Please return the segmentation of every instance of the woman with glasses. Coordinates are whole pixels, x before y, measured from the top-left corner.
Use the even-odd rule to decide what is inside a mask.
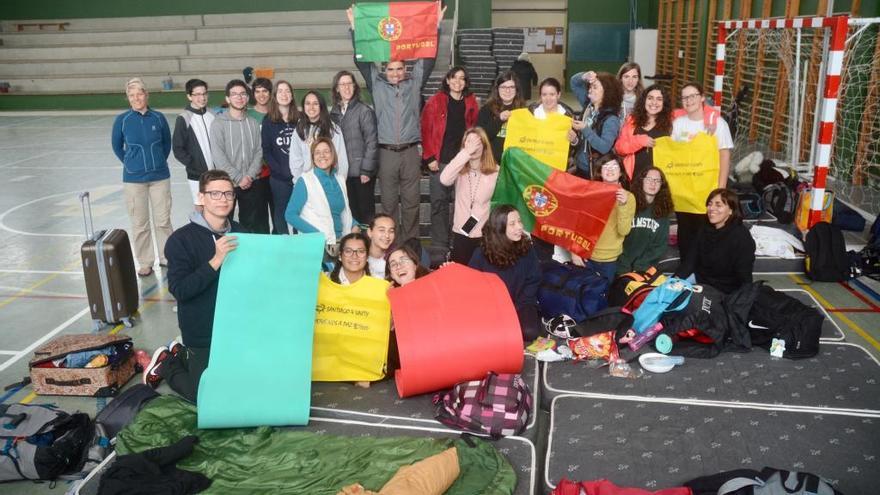
[[[337,284],[346,285],[350,285],[359,281],[362,277],[371,275],[367,261],[367,257],[370,247],[370,241],[368,237],[361,233],[350,233],[341,238],[338,257],[334,268],[330,274],[330,279]]]
[[[494,83],[488,100],[485,105],[481,107],[477,119],[477,126],[484,130],[491,144],[493,156],[496,162],[500,164],[506,135],[507,122],[512,111],[526,106],[518,82],[518,76],[513,72],[509,71],[497,77]]]
[[[332,143],[337,162],[334,166],[337,174],[344,182],[348,177],[348,156],[341,129],[332,120],[324,97],[316,91],[309,91],[302,98],[302,110],[292,136],[289,152],[289,167],[294,183],[304,173],[311,169],[313,165],[310,152],[313,145],[319,138],[326,138]]]
[[[461,143],[461,149],[441,173],[440,180],[445,186],[455,186],[455,201],[451,261],[467,265],[474,251],[479,244],[483,227],[489,215],[491,199],[495,189],[499,168],[495,161],[485,132],[479,126],[466,131]]]
[[[617,274],[646,270],[650,267],[657,265],[667,250],[669,225],[669,216],[673,210],[671,194],[663,172],[658,168],[652,166],[641,171],[636,177],[631,189],[636,201],[636,212],[631,224],[631,230],[624,240],[622,253],[617,260]]]
[[[288,234],[289,232],[284,216],[285,211],[293,190],[293,178],[290,171],[289,162],[289,151],[292,135],[299,116],[299,112],[294,101],[294,90],[290,83],[284,80],[280,80],[275,84],[272,96],[268,105],[268,111],[262,120],[261,129],[261,141],[264,160],[268,165],[270,172],[269,182],[273,206],[273,234]]]
[[[353,231],[353,218],[349,208],[344,180],[337,171],[337,155],[332,141],[326,137],[317,137],[311,148],[310,161],[315,165],[297,179],[285,216],[288,223],[300,233],[320,232],[324,235],[328,249],[328,254],[335,254],[337,240]]]
[[[627,117],[615,144],[615,150],[622,158],[625,171],[630,179],[640,176],[645,171],[653,166],[653,149],[657,138],[670,135],[672,128],[672,105],[670,97],[666,89],[658,85],[652,85],[640,94],[631,115]]]
[[[529,342],[538,337],[541,328],[538,313],[537,290],[541,280],[539,261],[530,238],[526,235],[519,213],[513,206],[504,204],[495,207],[491,212],[487,221],[484,225],[480,245],[474,253],[469,266],[480,271],[497,274],[505,284],[515,308],[519,319],[523,340]]]
[[[479,108],[476,96],[469,91],[469,78],[463,67],[456,66],[449,70],[442,82],[440,90],[427,101],[421,115],[421,130],[422,160],[430,172],[431,234],[432,246],[439,247],[445,251],[449,249],[450,219],[449,205],[452,200],[452,189],[443,183],[440,178],[442,172],[459,151],[465,131],[476,124]]]
[[[166,242],[172,231],[170,216],[171,208],[170,173],[167,160],[172,148],[171,132],[163,114],[148,107],[149,95],[141,78],[132,78],[127,82],[124,90],[131,108],[115,118],[111,134],[112,149],[123,166],[123,189],[128,213],[132,223],[132,238],[135,256],[139,266],[137,274],[142,277],[152,275],[155,258],[151,222],[156,229],[158,251],[162,257],[159,264],[165,267],[164,251]]]
[[[372,108],[360,100],[360,88],[352,73],[348,71],[340,71],[334,76],[332,90],[332,107],[330,113],[331,119],[341,129],[349,166],[346,181],[349,202],[354,218],[358,223],[365,224],[375,215],[375,180],[378,170],[378,144],[376,115]]]
[[[419,256],[412,247],[405,243],[393,247],[388,250],[386,256],[386,279],[395,287],[405,286],[411,282],[428,274],[430,271],[419,263]]]
[[[733,142],[728,125],[724,119],[719,116],[715,122],[714,131],[706,122],[705,101],[702,88],[698,83],[691,82],[684,85],[681,91],[681,100],[686,114],[673,119],[671,136],[673,140],[684,142],[690,141],[700,133],[713,134],[717,143],[719,170],[717,188],[726,188],[730,167],[730,158]],[[676,211],[678,245],[682,261],[688,257],[697,233],[702,227],[705,222],[705,212],[699,213]]]

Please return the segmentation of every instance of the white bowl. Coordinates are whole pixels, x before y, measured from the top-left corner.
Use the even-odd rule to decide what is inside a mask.
[[[639,364],[646,370],[655,373],[665,373],[673,369],[675,365],[671,363],[667,364],[658,364],[650,362],[650,358],[666,358],[666,355],[658,353],[646,353],[639,356]]]

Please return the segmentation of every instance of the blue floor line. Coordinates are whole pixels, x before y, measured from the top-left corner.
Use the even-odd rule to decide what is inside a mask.
[[[0,396],[0,404],[4,403],[23,388],[23,386],[18,386],[8,391],[2,396]]]
[[[880,303],[880,294],[879,294],[867,285],[857,279],[852,279],[850,282],[856,285],[874,299]]]

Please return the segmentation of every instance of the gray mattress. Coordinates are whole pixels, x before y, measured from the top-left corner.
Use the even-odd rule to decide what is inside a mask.
[[[374,423],[398,424],[440,428],[447,428],[434,419],[433,394],[424,394],[404,399],[399,398],[394,380],[388,379],[372,383],[370,388],[365,389],[346,382],[312,382],[311,417],[343,418]],[[540,404],[538,362],[532,355],[524,355],[523,379],[532,391],[535,408]],[[533,414],[526,429],[522,435],[534,442],[538,436],[536,414]]]
[[[562,394],[574,394],[601,397],[644,399],[672,402],[686,400],[699,402],[763,406],[781,406],[798,409],[848,411],[869,415],[880,415],[880,363],[863,348],[854,344],[822,342],[818,356],[798,361],[771,358],[766,350],[758,348],[744,354],[724,353],[713,359],[687,359],[684,365],[664,374],[645,373],[643,377],[633,380],[611,377],[606,368],[592,369],[575,362],[545,363],[542,380],[542,404],[547,408],[553,398]]]
[[[876,493],[880,478],[877,467],[880,456],[880,419],[845,415],[824,415],[819,413],[688,404],[652,403],[562,395],[554,398],[551,409],[551,430],[545,462],[544,488],[548,493],[563,476],[573,480],[608,479],[619,485],[654,490],[676,486],[696,477],[734,469],[749,468],[759,470],[764,466],[815,473],[830,480],[846,495]]]

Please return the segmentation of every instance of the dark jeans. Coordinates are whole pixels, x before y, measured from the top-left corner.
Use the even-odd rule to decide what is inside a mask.
[[[449,238],[451,229],[450,220],[450,205],[453,195],[453,190],[452,186],[444,186],[440,181],[440,174],[448,164],[440,163],[438,172],[430,172],[429,180],[430,192],[431,214],[431,224],[430,229],[432,246],[442,247],[448,250],[449,246]]]
[[[471,238],[458,233],[453,233],[453,244],[451,254],[451,261],[459,263],[467,266],[469,263],[474,251],[476,250],[480,242],[480,238]]]
[[[677,242],[680,255],[680,263],[687,259],[691,252],[695,240],[700,228],[706,223],[706,215],[702,214],[675,212],[677,223]]]
[[[347,194],[352,215],[356,223],[367,224],[372,220],[375,215],[375,178],[371,178],[367,183],[361,183],[360,176],[347,178],[346,182]]]
[[[202,348],[186,347],[175,356],[169,356],[159,368],[158,373],[178,395],[193,403],[197,402],[197,397],[200,379],[202,374],[208,365],[210,348]]]
[[[517,313],[521,328],[522,336],[524,342],[531,342],[537,338],[541,333],[542,329],[537,306],[532,304],[521,306],[516,308]]]
[[[289,228],[285,218],[285,214],[293,189],[293,184],[288,181],[283,181],[270,176],[269,181],[271,192],[272,204],[274,204],[273,219],[273,234],[289,234]]]
[[[246,190],[237,187],[235,188],[236,198],[236,205],[238,208],[238,221],[247,232],[252,233],[262,233],[267,234],[270,232],[269,227],[268,206],[269,194],[269,185],[267,179],[258,179],[253,182],[250,188]],[[230,215],[234,214],[235,207]]]

